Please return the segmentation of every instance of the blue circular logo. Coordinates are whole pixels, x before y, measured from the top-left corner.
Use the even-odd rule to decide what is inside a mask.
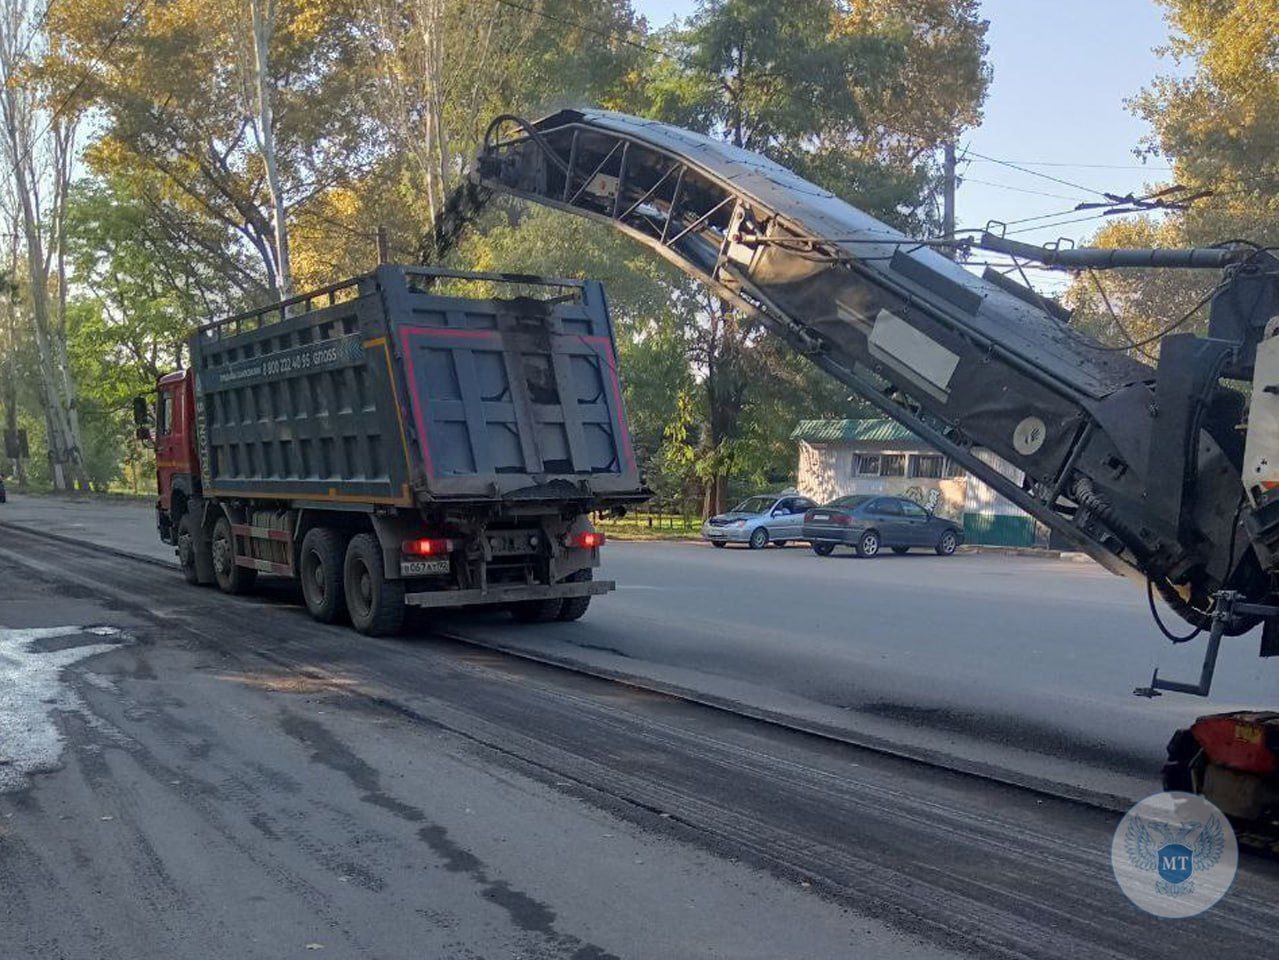
[[[1141,909],[1161,917],[1182,918],[1197,915],[1215,904],[1230,889],[1237,869],[1238,851],[1234,829],[1221,811],[1203,797],[1182,793],[1158,793],[1135,804],[1122,819],[1112,841],[1111,859],[1116,879],[1124,893]]]

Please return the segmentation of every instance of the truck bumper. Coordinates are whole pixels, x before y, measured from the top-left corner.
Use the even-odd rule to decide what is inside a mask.
[[[579,597],[605,594],[615,589],[615,581],[583,581],[550,585],[526,585],[496,586],[488,589],[425,591],[405,594],[405,603],[410,606],[429,607],[456,607],[474,605],[492,605],[523,601]]]

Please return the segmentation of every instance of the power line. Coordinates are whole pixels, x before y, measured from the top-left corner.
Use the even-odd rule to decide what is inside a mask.
[[[1042,229],[1046,229],[1094,220],[1116,215],[1123,215],[1135,213],[1140,211],[1122,210],[1113,210],[1061,221],[1022,228],[1012,231],[1008,231],[1008,235],[1024,233]]]
[[[542,9],[526,5],[514,0],[495,0],[498,4],[554,22],[581,30],[603,38],[616,40],[635,48],[687,66],[687,61],[665,50],[636,41],[615,30],[601,29],[574,19],[551,14]],[[998,164],[1034,176],[1108,199],[1103,191],[1029,168],[1031,166],[1094,167],[1100,169],[1128,169],[1122,165],[1094,164],[1079,164],[1049,161],[1028,161],[1023,164],[982,154],[966,146],[960,161],[977,162],[969,159],[969,154],[981,161]],[[882,124],[877,125],[889,133],[910,138],[915,136]],[[998,184],[988,184],[1022,192],[1034,192],[1019,188]],[[1051,195],[1058,199],[1078,199],[1059,195]]]
[[[988,156],[970,149],[968,153],[975,157],[982,159],[1034,176],[1089,193],[1105,197],[1105,192],[1084,185],[1022,166],[1012,162]]]
[[[1021,193],[1062,200],[1079,200],[1080,198],[1030,189],[962,175],[959,179],[961,184],[966,183],[973,183]]]
[[[1014,161],[983,157],[972,162],[1014,163],[1024,166],[1032,167],[1036,166],[1056,168],[1135,170],[1170,171],[1174,169],[1170,166],[1139,164],[1111,164],[1059,161],[1032,161],[1020,160]]]
[[[555,15],[538,8],[524,5],[514,0],[495,0],[498,4],[543,18],[549,21],[575,28],[602,38],[617,40],[629,46],[669,59],[678,59],[668,52],[636,41],[615,30],[602,29],[568,18]]]

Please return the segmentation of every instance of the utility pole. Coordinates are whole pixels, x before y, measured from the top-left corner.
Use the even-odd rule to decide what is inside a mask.
[[[955,208],[956,176],[956,161],[954,140],[949,140],[944,146],[943,193],[943,208],[942,213],[943,239],[954,242],[956,225]],[[947,247],[942,249],[946,256],[954,259],[956,254],[954,247]]]

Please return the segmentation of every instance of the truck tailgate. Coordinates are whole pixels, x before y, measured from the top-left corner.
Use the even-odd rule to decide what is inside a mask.
[[[421,456],[424,487],[437,497],[579,496],[633,493],[641,486],[626,424],[611,325],[601,286],[589,282],[573,285],[563,297],[466,300],[405,288],[406,303],[388,309],[403,366],[415,444]]]

